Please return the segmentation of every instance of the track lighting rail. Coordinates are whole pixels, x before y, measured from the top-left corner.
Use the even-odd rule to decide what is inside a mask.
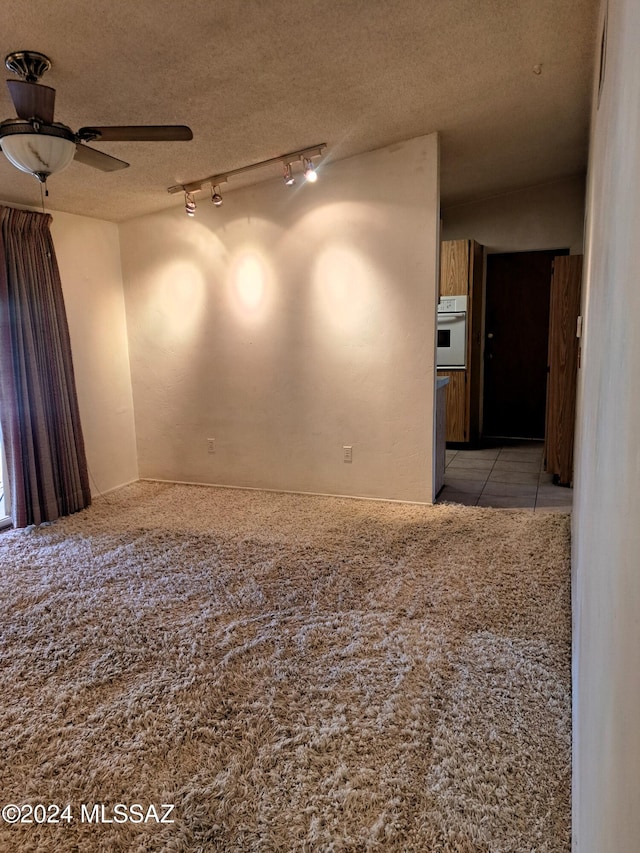
[[[193,193],[201,191],[207,185],[215,187],[225,183],[233,176],[280,163],[285,167],[298,160],[305,161],[320,156],[326,147],[325,143],[298,150],[276,157],[211,176],[192,182],[173,186],[168,188],[168,193]]]

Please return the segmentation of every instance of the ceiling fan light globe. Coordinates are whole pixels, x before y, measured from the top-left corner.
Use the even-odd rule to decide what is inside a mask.
[[[76,148],[75,142],[58,136],[51,136],[40,133],[23,133],[14,135],[4,136],[0,142],[3,152],[7,158],[15,167],[24,172],[34,175],[41,181],[52,174],[60,172],[67,168],[75,156]]]

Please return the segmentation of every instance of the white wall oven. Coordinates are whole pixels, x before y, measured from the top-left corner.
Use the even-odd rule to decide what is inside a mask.
[[[467,296],[444,296],[439,299],[437,317],[437,368],[442,369],[464,369],[466,365],[467,343]]]

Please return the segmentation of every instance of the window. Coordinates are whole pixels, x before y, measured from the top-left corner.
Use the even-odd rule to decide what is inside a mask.
[[[2,439],[2,433],[0,429],[0,529],[6,526],[10,523],[9,508],[10,508],[8,491],[6,479],[6,468],[4,450]]]

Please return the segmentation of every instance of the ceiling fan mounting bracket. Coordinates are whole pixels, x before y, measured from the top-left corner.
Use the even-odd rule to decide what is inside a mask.
[[[37,51],[27,51],[23,50],[10,53],[5,58],[5,64],[8,70],[14,73],[27,82],[36,83],[51,67],[51,62],[47,56]]]

